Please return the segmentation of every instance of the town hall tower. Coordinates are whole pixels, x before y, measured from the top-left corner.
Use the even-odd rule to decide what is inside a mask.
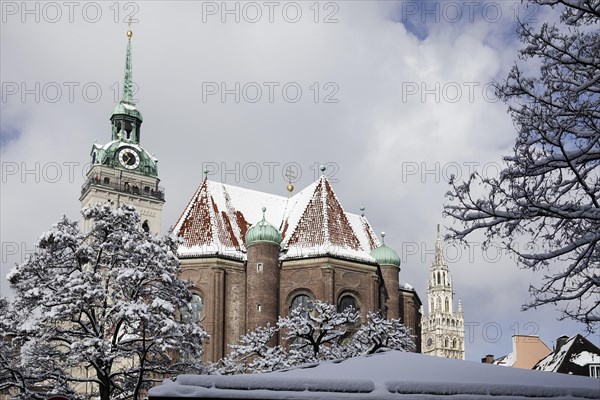
[[[423,317],[422,324],[422,353],[442,357],[460,359],[465,359],[464,346],[464,318],[462,306],[459,299],[457,312],[453,312],[453,283],[448,266],[443,258],[442,240],[440,236],[440,229],[438,224],[434,260],[430,269],[430,276],[428,281],[427,298],[428,314]]]

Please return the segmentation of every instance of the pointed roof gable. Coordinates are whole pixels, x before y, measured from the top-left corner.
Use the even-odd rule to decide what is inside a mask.
[[[283,259],[328,255],[371,263],[376,262],[368,253],[379,244],[371,227],[365,217],[345,212],[326,177],[321,178],[290,198],[260,192],[211,181],[205,179],[192,198],[173,229],[174,233],[183,239],[183,244],[179,248],[179,256],[184,257],[197,257],[217,254],[237,259],[244,259],[246,251],[244,240],[245,233],[251,225],[260,221],[262,206],[268,207],[268,218],[279,230],[282,236]]]
[[[555,372],[571,374],[577,374],[575,370],[580,370],[580,367],[585,367],[589,364],[600,364],[600,349],[580,334],[576,334],[565,342],[559,349],[552,352],[537,363],[533,368],[535,370]]]
[[[345,213],[330,185],[324,174],[319,180],[305,209],[294,230],[286,241],[288,249],[287,257],[298,257],[315,254],[335,254],[338,248],[353,252],[359,252],[363,250],[357,237],[349,222]]]

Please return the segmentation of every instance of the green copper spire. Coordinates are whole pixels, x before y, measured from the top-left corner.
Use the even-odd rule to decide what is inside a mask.
[[[127,34],[128,40],[126,52],[126,57],[124,78],[123,87],[122,102],[132,105],[134,105],[133,92],[132,70],[131,51],[131,38],[133,34],[131,30],[128,30]]]
[[[133,35],[132,31],[128,29],[127,34],[128,40],[126,52],[126,58],[124,75],[122,99],[116,106],[113,111],[113,115],[127,115],[139,119],[139,122],[143,120],[142,114],[137,109],[135,106],[135,101],[133,97],[132,63],[131,39]],[[136,135],[136,140],[139,141],[139,135]]]

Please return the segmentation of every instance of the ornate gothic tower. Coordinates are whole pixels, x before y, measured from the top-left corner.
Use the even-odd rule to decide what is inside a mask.
[[[157,166],[158,160],[140,146],[142,115],[135,106],[135,101],[133,97],[133,89],[131,55],[131,39],[133,34],[130,29],[127,33],[128,38],[122,99],[116,106],[110,119],[112,128],[111,141],[104,145],[94,144],[91,151],[91,166],[87,174],[87,178],[82,188],[80,199],[82,208],[101,202],[111,201],[117,206],[121,203],[126,203],[134,205],[140,214],[143,228],[157,234],[160,230],[162,208],[164,204],[164,190],[159,186],[159,182]],[[84,221],[83,230],[88,231],[90,221]]]
[[[461,304],[459,299],[457,312],[453,312],[453,296],[452,279],[447,265],[443,257],[439,224],[437,230],[437,237],[435,247],[435,257],[431,267],[427,293],[428,301],[428,314],[424,316],[422,325],[423,353],[441,357],[464,359],[464,317]]]

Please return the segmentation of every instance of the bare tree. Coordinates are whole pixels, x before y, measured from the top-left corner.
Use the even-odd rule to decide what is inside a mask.
[[[571,318],[586,324],[590,331],[596,331],[600,318],[600,33],[600,0],[530,0],[540,6],[551,7],[560,14],[560,23],[535,26],[519,22],[518,34],[524,45],[519,55],[523,63],[515,65],[504,82],[496,84],[497,94],[507,105],[517,131],[517,138],[512,155],[504,157],[505,167],[499,177],[486,177],[474,172],[466,182],[459,183],[452,179],[445,213],[461,222],[461,227],[452,229],[452,237],[461,240],[474,231],[482,231],[486,236],[485,246],[497,239],[516,254],[522,267],[544,272],[541,284],[529,286],[533,298],[523,309],[534,308],[548,303],[561,305],[561,318]],[[540,64],[539,72],[530,77],[524,70],[526,62]],[[529,244],[528,248],[523,247],[524,240]]]

